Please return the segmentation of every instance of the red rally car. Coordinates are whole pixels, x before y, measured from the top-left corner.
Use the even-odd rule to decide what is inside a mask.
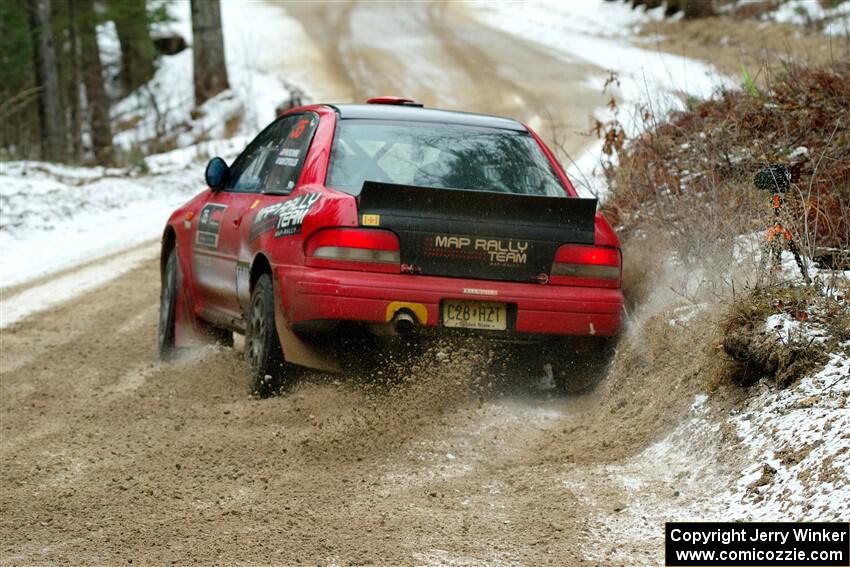
[[[287,383],[289,363],[326,370],[338,370],[338,337],[356,327],[378,335],[406,336],[473,332],[500,340],[546,345],[546,352],[574,355],[576,351],[607,353],[622,324],[621,255],[617,235],[596,209],[596,200],[580,198],[551,152],[531,129],[515,120],[485,115],[425,108],[407,99],[383,97],[365,104],[313,105],[289,110],[264,129],[229,167],[220,157],[210,160],[205,173],[208,188],[172,214],[163,233],[161,260],[162,288],[159,327],[159,354],[167,359],[181,347],[214,341],[232,344],[232,332],[245,333],[245,352],[259,391],[269,391]],[[559,383],[569,383],[574,373],[566,363],[546,370]]]

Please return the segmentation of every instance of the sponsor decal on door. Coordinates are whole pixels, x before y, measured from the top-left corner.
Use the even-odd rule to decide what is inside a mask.
[[[212,204],[206,204],[201,211],[199,219],[195,242],[195,247],[208,250],[217,250],[218,244],[222,221],[226,205]]]

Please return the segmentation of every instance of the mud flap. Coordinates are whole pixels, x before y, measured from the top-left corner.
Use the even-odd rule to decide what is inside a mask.
[[[312,345],[305,341],[290,329],[279,299],[281,295],[278,279],[273,278],[275,314],[275,324],[285,361],[294,364],[318,370],[337,373],[341,372],[334,349],[324,348],[318,345]]]
[[[204,326],[193,313],[193,302],[186,286],[180,260],[178,255],[177,268],[175,318],[175,346],[179,348],[186,347],[198,347],[210,344],[211,342]]]

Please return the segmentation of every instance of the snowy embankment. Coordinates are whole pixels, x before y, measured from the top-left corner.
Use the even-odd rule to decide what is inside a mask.
[[[128,174],[127,169],[74,167],[40,162],[5,162],[0,171],[0,203],[3,211],[0,226],[0,289],[13,286],[108,255],[158,237],[170,211],[203,188],[203,159],[209,155],[234,156],[244,142],[244,138],[224,141],[210,142],[147,158],[149,171],[146,175]]]
[[[670,110],[683,108],[685,97],[707,98],[720,87],[732,87],[732,82],[710,65],[699,61],[655,50],[652,46],[635,43],[636,32],[643,23],[663,17],[663,7],[647,11],[642,7],[634,9],[627,3],[584,0],[569,2],[548,0],[539,2],[483,3],[475,4],[475,14],[483,22],[524,39],[540,43],[551,53],[571,61],[586,61],[604,69],[607,73],[587,77],[586,84],[595,90],[604,91],[611,72],[617,75],[618,82],[606,86],[617,102],[617,109],[600,108],[595,117],[603,123],[615,119],[621,123],[628,138],[638,135],[646,125],[645,112],[658,122]],[[608,189],[599,166],[603,161],[602,141],[594,139],[589,150],[575,158],[568,170],[571,179],[582,194],[604,199]]]
[[[234,134],[253,135],[273,119],[279,106],[291,99],[290,87],[273,70],[282,53],[292,51],[283,31],[292,25],[282,10],[257,2],[240,2],[236,0],[221,0],[221,11],[229,89],[196,108],[194,102],[192,47],[174,55],[160,57],[156,74],[147,84],[113,106],[112,111],[113,123],[121,125],[114,137],[115,144],[127,150],[157,137],[169,137],[179,147],[187,147],[201,140],[220,139]],[[173,2],[166,5],[172,21],[157,27],[155,34],[178,34],[191,44],[192,35],[189,2]],[[99,27],[99,46],[114,68],[120,56],[118,39],[113,25]]]
[[[260,4],[222,1],[226,57],[231,88],[197,109],[193,109],[192,58],[191,48],[175,55],[159,57],[156,74],[149,83],[113,106],[114,144],[126,152],[162,131],[174,134],[179,149],[141,158],[129,167],[117,168],[63,166],[39,162],[3,162],[0,168],[0,289],[7,289],[47,275],[88,263],[158,238],[171,211],[204,188],[203,175],[205,161],[216,154],[232,160],[256,131],[275,117],[275,107],[290,100],[291,93],[283,83],[261,67],[260,45],[265,52],[282,52],[284,46],[276,31],[289,25],[283,12]],[[134,267],[118,260],[62,285],[67,290],[60,294],[51,286],[32,296],[4,293],[0,326],[8,325],[32,311],[48,307],[71,292],[79,293]],[[168,5],[174,21],[167,26],[191,42],[188,1]],[[99,42],[107,64],[117,56],[114,28],[106,24],[99,29]],[[224,139],[226,123],[236,115],[240,117],[236,128]],[[130,253],[136,264],[156,254],[152,244],[149,254]],[[248,30],[246,22],[262,22]],[[122,126],[132,114],[131,127]],[[28,308],[11,307],[26,302]]]
[[[688,413],[672,430],[635,455],[622,461],[593,465],[591,470],[572,469],[558,478],[594,513],[586,520],[593,544],[584,549],[585,559],[602,563],[653,565],[660,563],[659,526],[671,521],[846,521],[850,503],[850,341],[843,341],[827,354],[825,364],[783,389],[766,376],[747,390],[735,390],[733,403],[719,401],[714,395],[703,393],[694,396]],[[794,317],[784,312],[766,316],[762,333],[778,342],[799,341],[827,342],[827,330],[819,320],[827,315],[815,308]],[[809,273],[823,290],[847,309],[847,298],[842,296],[850,281],[850,271],[834,274],[809,265]],[[719,308],[716,304],[702,303],[671,309],[670,327],[690,336],[686,331],[700,311]],[[792,253],[782,253],[783,269],[778,278],[802,285]],[[610,492],[620,495],[614,508],[603,496]],[[694,345],[696,358],[703,345]],[[672,384],[680,377],[669,376]],[[720,349],[715,356],[725,356]]]

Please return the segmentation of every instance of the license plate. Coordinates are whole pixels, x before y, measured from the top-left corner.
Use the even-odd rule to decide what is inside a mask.
[[[507,312],[506,305],[502,303],[467,301],[445,301],[443,305],[443,326],[448,327],[493,330],[507,330]]]

